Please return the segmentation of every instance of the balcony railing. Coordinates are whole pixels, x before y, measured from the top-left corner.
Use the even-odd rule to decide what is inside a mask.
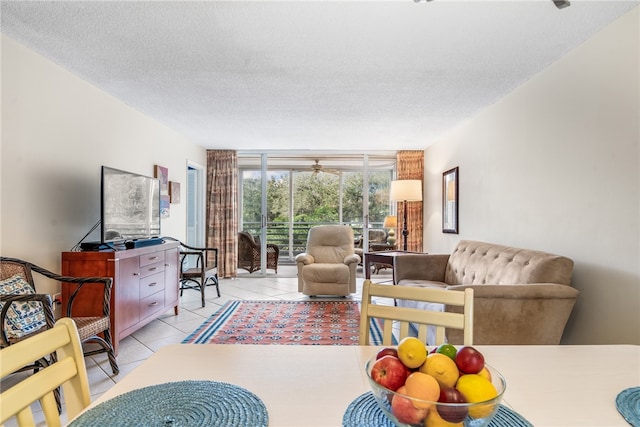
[[[305,251],[308,232],[311,227],[318,225],[335,224],[327,222],[296,222],[291,225],[287,222],[269,222],[267,225],[267,243],[272,243],[277,245],[280,249],[280,258],[279,262],[293,262],[296,255]],[[243,230],[255,236],[260,234],[260,222],[245,222],[243,225]],[[363,227],[362,224],[345,224],[351,226],[354,232],[354,236],[357,240],[362,234]],[[370,223],[371,228],[382,228],[382,223]]]

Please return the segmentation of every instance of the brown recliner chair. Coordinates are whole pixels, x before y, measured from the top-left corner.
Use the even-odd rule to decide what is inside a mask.
[[[356,291],[356,267],[361,258],[354,253],[354,236],[353,231],[349,226],[335,225],[323,225],[312,227],[308,232],[306,252],[295,256],[298,270],[298,290],[306,295],[314,296],[321,295],[331,295],[346,296]]]
[[[238,233],[238,256],[237,267],[240,269],[245,269],[252,273],[260,269],[261,247],[251,234],[242,231]],[[267,246],[267,269],[273,269],[277,273],[279,254],[279,248],[277,245],[268,243]]]

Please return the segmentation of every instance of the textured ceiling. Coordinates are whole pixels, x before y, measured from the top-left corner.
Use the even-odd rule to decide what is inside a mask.
[[[1,1],[2,32],[119,99],[207,148],[294,150],[387,150],[425,148],[438,136],[487,107],[572,50],[616,18],[639,5],[638,1],[606,1],[572,0],[570,7],[558,10],[550,0],[514,1],[435,1],[420,4],[410,0],[385,1],[257,1],[79,1],[32,2],[28,1]]]

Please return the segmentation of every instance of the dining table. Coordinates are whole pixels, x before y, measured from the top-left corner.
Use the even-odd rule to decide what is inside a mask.
[[[188,380],[214,381],[246,389],[264,403],[270,426],[342,426],[345,412],[351,403],[370,390],[364,367],[366,361],[375,356],[382,346],[274,345],[215,345],[174,344],[163,347],[121,379],[91,404],[88,410],[98,407],[125,393],[153,386]],[[640,345],[476,345],[486,362],[502,374],[507,382],[502,404],[535,426],[629,426],[617,407],[616,398],[623,390],[640,386]]]

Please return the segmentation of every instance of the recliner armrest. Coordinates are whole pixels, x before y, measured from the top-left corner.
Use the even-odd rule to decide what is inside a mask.
[[[343,262],[347,265],[352,264],[359,264],[360,262],[360,256],[356,254],[352,254],[345,257],[345,258]]]
[[[397,284],[402,279],[426,280],[433,281],[444,282],[445,272],[450,255],[448,254],[408,254],[395,257],[394,262],[394,276]]]
[[[315,260],[313,256],[307,253],[299,253],[295,258],[296,263],[298,264],[302,264],[307,265],[312,264],[316,261]]]

